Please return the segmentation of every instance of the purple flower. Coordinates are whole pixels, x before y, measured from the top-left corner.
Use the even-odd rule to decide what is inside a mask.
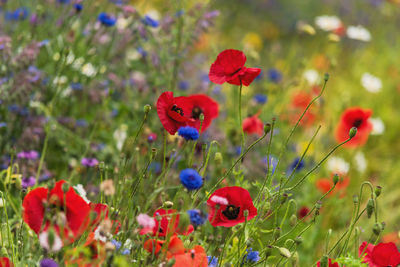
[[[35,177],[31,176],[29,177],[23,178],[21,182],[22,188],[27,189],[25,188],[31,187],[35,185],[36,181]]]
[[[35,160],[39,158],[39,153],[36,151],[33,150],[29,151],[23,151],[18,153],[17,156],[18,159],[24,159]]]
[[[40,267],[58,267],[59,265],[53,260],[49,258],[44,258],[46,259],[42,259],[40,262]]]
[[[87,167],[93,167],[97,165],[99,164],[97,163],[99,163],[97,159],[93,158],[84,158],[81,160],[81,164]]]

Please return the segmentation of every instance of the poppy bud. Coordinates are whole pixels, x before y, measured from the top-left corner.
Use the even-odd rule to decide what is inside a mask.
[[[153,160],[154,158],[157,153],[157,149],[156,148],[152,148],[151,151],[151,156]]]
[[[303,242],[303,238],[301,236],[297,236],[294,241],[295,241],[296,244],[299,245]]]
[[[62,190],[65,194],[66,193],[68,192],[70,187],[69,186],[67,183],[63,183],[62,186]]]
[[[222,159],[222,154],[220,152],[216,152],[214,156],[215,163],[218,165],[222,164],[223,158]]]
[[[55,233],[53,229],[54,228],[50,228],[48,232],[47,241],[50,248],[52,248],[54,244],[55,240]]]
[[[381,186],[377,186],[375,189],[375,193],[376,197],[380,196],[382,191],[382,187]]]
[[[373,199],[369,199],[367,205],[367,214],[368,218],[371,218],[372,214],[373,214],[375,205],[373,204],[375,204]]]
[[[144,107],[144,111],[147,115],[150,111],[151,109],[151,106],[148,104],[147,103]]]
[[[380,232],[382,231],[381,226],[380,224],[376,223],[375,223],[372,229],[374,234],[378,236],[379,236]]]
[[[170,201],[166,201],[164,202],[162,207],[166,209],[171,209],[173,207],[174,203]]]
[[[291,226],[292,226],[296,225],[297,221],[297,216],[294,214],[293,214],[290,219],[290,221],[289,221]]]
[[[204,120],[204,115],[202,112],[199,116],[200,123],[201,122],[205,121]]]
[[[282,228],[279,227],[275,228],[275,229],[273,233],[273,236],[274,240],[278,239],[280,237],[281,233],[281,229]]]
[[[172,258],[172,259],[168,261],[167,266],[167,267],[171,267],[174,266],[175,262],[176,262],[175,258]]]
[[[352,139],[357,133],[357,128],[356,127],[352,127],[349,132],[349,138]]]
[[[315,203],[315,208],[318,210],[320,210],[322,206],[322,202],[321,201],[317,201],[316,205]]]
[[[328,267],[328,256],[325,255],[321,258],[320,263],[320,267]]]
[[[283,204],[287,201],[288,197],[288,195],[289,194],[285,193],[283,194],[282,195],[281,200],[281,204]]]
[[[359,202],[359,198],[358,195],[353,195],[353,203],[356,204]]]
[[[286,248],[282,247],[283,248],[279,247],[278,248],[280,255],[286,258],[290,258],[291,256],[291,255],[290,251]]]
[[[329,79],[329,74],[327,73],[325,73],[324,77],[324,81],[328,81]]]
[[[272,246],[268,245],[266,250],[265,253],[265,258],[267,259],[272,253]]]
[[[339,178],[338,174],[334,174],[333,178],[333,182],[335,186],[338,182],[339,180]]]
[[[271,131],[271,124],[270,123],[266,123],[264,126],[264,133],[267,134]]]

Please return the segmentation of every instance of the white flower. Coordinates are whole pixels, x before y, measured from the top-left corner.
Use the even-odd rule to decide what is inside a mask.
[[[84,74],[86,76],[90,77],[94,77],[96,75],[97,71],[94,66],[90,63],[86,63],[86,64],[82,66],[82,74]]]
[[[70,52],[66,58],[66,64],[70,65],[71,64],[72,64],[75,59],[75,57],[73,53],[74,52]]]
[[[2,198],[0,198],[0,207],[1,209],[4,205],[4,202]]]
[[[77,70],[79,70],[83,64],[84,62],[84,58],[80,57],[81,58],[78,58],[73,62],[72,67]]]
[[[101,228],[102,227],[99,227],[95,230],[94,235],[94,239],[98,241],[101,241],[105,243],[107,240],[107,236],[102,233]]]
[[[139,214],[136,218],[138,223],[144,228],[154,228],[156,223],[155,224],[155,219],[146,214]]]
[[[380,79],[377,77],[369,73],[364,73],[361,79],[361,83],[364,88],[368,91],[372,93],[376,93],[380,91],[382,87],[382,83]]]
[[[347,29],[346,33],[348,37],[348,38],[358,40],[367,42],[371,40],[371,35],[369,31],[367,29],[360,25],[356,26],[349,26]]]
[[[327,164],[327,169],[332,172],[334,173],[347,174],[349,170],[350,166],[344,159],[337,157],[332,157],[328,159]]]
[[[335,16],[323,15],[324,16],[319,16],[315,18],[315,24],[321,29],[325,31],[332,31],[337,29],[341,27],[342,23],[340,19],[339,18]]]
[[[357,170],[362,173],[365,172],[365,171],[367,167],[367,161],[364,154],[361,152],[357,152],[357,153],[354,158],[354,162],[355,160]]]
[[[119,151],[120,150],[121,150],[125,141],[127,137],[127,131],[128,127],[126,124],[122,124],[118,129],[114,131],[113,136],[117,143],[116,145]]]
[[[310,70],[306,70],[303,74],[303,78],[311,85],[314,85],[319,83],[320,82],[320,78],[319,74],[316,70],[312,69],[308,69]]]
[[[50,246],[49,241],[48,235],[48,231],[45,231],[39,234],[39,242],[41,246],[42,247],[48,251],[51,252],[56,252],[60,250],[63,246],[62,240],[61,239],[56,232],[52,232],[54,233],[54,240],[52,246]]]
[[[223,205],[228,205],[229,203],[227,199],[226,198],[214,195],[215,196],[212,196],[210,200],[218,204]]]
[[[373,128],[371,134],[374,135],[379,135],[383,134],[385,130],[385,126],[383,121],[379,118],[370,118],[369,120],[372,124]]]
[[[72,187],[75,189],[76,193],[80,195],[85,202],[89,204],[90,202],[91,201],[87,199],[87,193],[82,184],[79,184]]]
[[[56,85],[61,85],[65,84],[68,80],[66,76],[58,76],[54,78],[53,83]]]

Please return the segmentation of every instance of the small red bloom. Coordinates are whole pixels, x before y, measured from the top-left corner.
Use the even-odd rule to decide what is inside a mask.
[[[194,121],[190,118],[193,109],[193,105],[190,100],[186,97],[174,97],[172,92],[167,91],[161,94],[157,101],[157,112],[160,120],[162,124],[166,131],[172,135],[174,135],[179,128],[183,126],[186,126],[189,122]]]
[[[254,207],[253,202],[249,193],[246,189],[236,186],[231,187],[224,187],[216,190],[210,197],[207,201],[207,205],[209,206],[210,210],[208,218],[210,222],[214,227],[217,226],[231,227],[245,221],[244,211],[247,210],[248,214],[247,220],[251,220],[253,218],[257,215],[257,209]]]
[[[369,135],[372,130],[372,123],[368,120],[373,112],[368,109],[364,109],[357,107],[352,107],[354,108],[349,108],[344,111],[342,115],[339,123],[336,130],[336,139],[339,144],[349,138],[349,132],[352,127],[357,127],[357,134],[348,142],[343,146],[350,147],[355,147],[364,145],[367,141]]]
[[[300,92],[295,92],[292,96],[291,103],[289,109],[289,119],[292,124],[295,124],[298,120],[306,108],[312,100],[314,96],[310,93],[299,91]],[[299,124],[303,126],[309,126],[313,124],[317,117],[316,113],[315,108],[314,106],[310,106],[308,110],[307,110]]]
[[[58,233],[62,227],[64,232],[60,237],[65,237],[63,242],[72,242],[78,238],[86,229],[90,222],[90,206],[76,193],[71,186],[65,195],[61,186],[66,182],[62,180],[57,182],[52,190],[48,193],[48,189],[43,187],[37,188],[29,192],[25,197],[23,201],[23,219],[33,231],[37,234],[47,229],[52,224]],[[49,218],[53,218],[64,216],[66,221],[64,225],[56,225],[56,221],[50,221],[50,220],[43,222],[44,218],[45,212],[49,212],[50,214]]]
[[[332,174],[332,178],[322,178],[316,181],[316,186],[320,192],[324,194],[328,192],[333,186],[333,176]],[[340,192],[340,196],[343,197],[345,192],[345,190],[348,186],[351,180],[347,177],[342,177],[344,178],[341,178],[337,184],[336,183],[335,189],[330,192],[329,196],[331,196],[337,192]]]
[[[152,229],[146,228],[141,229],[140,234],[152,233],[153,236],[157,236],[161,237],[165,236],[170,233],[177,234],[187,235],[194,231],[194,227],[190,224],[187,229],[183,231],[178,228],[179,224],[179,219],[180,217],[176,210],[172,209],[167,210],[163,209],[159,209],[154,212],[153,216],[155,219],[155,225]],[[156,218],[161,218],[160,222]]]
[[[260,73],[262,69],[256,68],[247,68],[244,66],[246,61],[246,57],[242,51],[232,49],[228,49],[221,52],[218,56],[216,60],[211,66],[209,74],[209,78],[211,82],[218,84],[222,84],[226,82],[236,85],[240,85],[241,83],[246,86],[249,86],[252,82]]]
[[[377,267],[398,266],[400,263],[400,253],[397,248],[395,244],[391,242],[389,243],[380,243],[375,246],[372,244],[368,244],[367,242],[363,242],[359,249],[359,256],[363,258],[363,262],[367,263],[371,267]]]
[[[243,131],[248,134],[256,134],[260,136],[263,135],[264,131],[264,125],[262,121],[258,118],[259,114],[259,113],[256,114],[247,118],[243,120]]]
[[[301,219],[307,216],[310,211],[310,209],[308,207],[304,206],[303,207],[302,206],[298,212],[298,217]]]
[[[10,258],[4,257],[0,257],[0,267],[12,267],[15,265],[8,259]]]
[[[218,118],[219,108],[218,103],[211,98],[204,94],[196,94],[198,95],[193,95],[186,97],[189,99],[193,106],[190,116],[194,121],[190,122],[189,124],[199,130],[200,126],[200,122],[199,117],[202,112],[204,116],[204,120],[201,127],[202,132],[206,130],[210,125],[213,119]]]
[[[332,259],[328,259],[328,267],[340,267],[338,263],[336,262],[332,262]],[[320,267],[320,262],[317,262],[317,267]]]

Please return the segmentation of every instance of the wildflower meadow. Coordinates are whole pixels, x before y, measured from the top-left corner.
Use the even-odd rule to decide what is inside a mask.
[[[240,266],[400,267],[400,147],[399,143],[400,125],[400,0],[47,0],[0,0],[0,267],[51,267],[64,266],[87,267],[114,266],[217,267]]]

